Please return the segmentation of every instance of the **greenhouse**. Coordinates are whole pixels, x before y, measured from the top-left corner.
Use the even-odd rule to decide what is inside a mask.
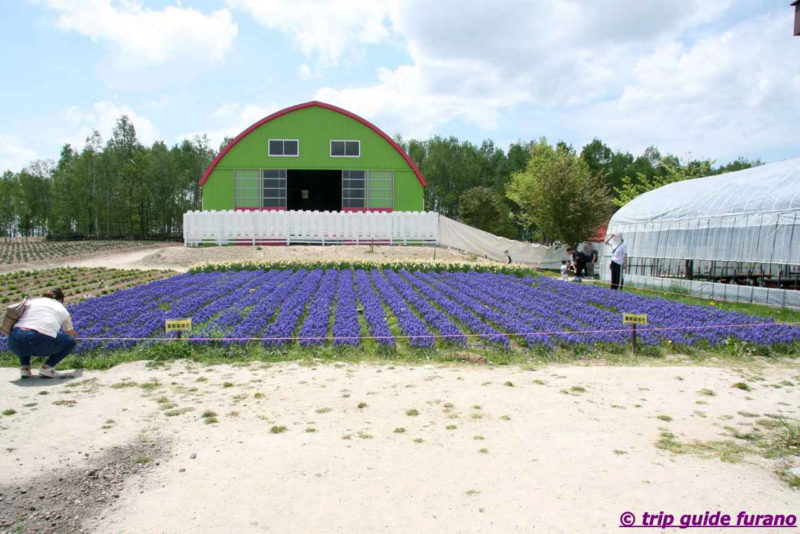
[[[623,276],[626,284],[670,290],[686,290],[704,297],[800,307],[800,231],[798,213],[800,209],[800,158],[714,176],[673,183],[641,195],[624,206],[611,218],[607,235],[621,235],[628,248],[628,263]],[[610,281],[609,259],[612,248],[607,246],[601,264],[601,278]]]

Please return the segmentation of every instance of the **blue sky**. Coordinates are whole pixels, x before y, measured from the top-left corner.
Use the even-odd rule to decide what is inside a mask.
[[[579,147],[597,136],[614,148],[639,153],[650,144],[682,157],[711,158],[723,163],[739,156],[773,161],[800,156],[800,37],[791,37],[793,13],[788,0],[672,0],[668,2],[625,2],[618,0],[562,0],[490,1],[342,0],[338,2],[250,0],[157,1],[117,0],[0,0],[0,65],[5,75],[0,87],[0,170],[19,170],[37,157],[56,159],[65,141],[80,148],[94,128],[107,140],[116,119],[125,112],[132,119],[143,143],[160,139],[170,144],[205,132],[215,148],[225,135],[233,136],[262,117],[284,107],[314,99],[339,105],[371,120],[388,133],[408,137],[453,136],[476,143],[489,138],[504,148],[512,141],[536,139],[564,140]]]

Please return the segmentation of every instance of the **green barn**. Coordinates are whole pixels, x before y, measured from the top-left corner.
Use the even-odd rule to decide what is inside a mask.
[[[268,116],[249,127],[229,143],[207,168],[201,179],[203,210],[306,210],[329,211],[422,211],[425,181],[418,168],[400,146],[382,131],[368,121],[339,107],[316,101],[312,101],[287,108]]]

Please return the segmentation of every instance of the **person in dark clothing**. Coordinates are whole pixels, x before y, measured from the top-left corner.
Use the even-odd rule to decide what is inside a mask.
[[[567,249],[567,254],[571,255],[572,261],[572,266],[574,270],[576,278],[580,278],[581,275],[585,268],[586,260],[585,255],[581,252],[574,248],[571,247]]]
[[[506,265],[510,265],[512,263],[512,259],[508,250],[506,250],[504,251],[505,257],[505,263]]]

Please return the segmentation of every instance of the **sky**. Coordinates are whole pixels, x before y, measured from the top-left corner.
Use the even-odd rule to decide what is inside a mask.
[[[712,159],[721,164],[740,157],[771,162],[800,156],[800,37],[792,37],[794,13],[789,0],[457,0],[291,0],[0,0],[0,170],[18,171],[35,159],[57,159],[65,142],[80,150],[94,129],[107,141],[119,116],[128,115],[145,145],[161,139],[169,145],[205,133],[215,149],[226,136],[232,137],[270,113],[312,99],[337,105],[368,119],[391,136],[422,139],[436,135],[479,143],[490,138],[500,147],[544,137],[581,147],[597,137],[614,149],[639,154],[651,145],[682,158]]]

